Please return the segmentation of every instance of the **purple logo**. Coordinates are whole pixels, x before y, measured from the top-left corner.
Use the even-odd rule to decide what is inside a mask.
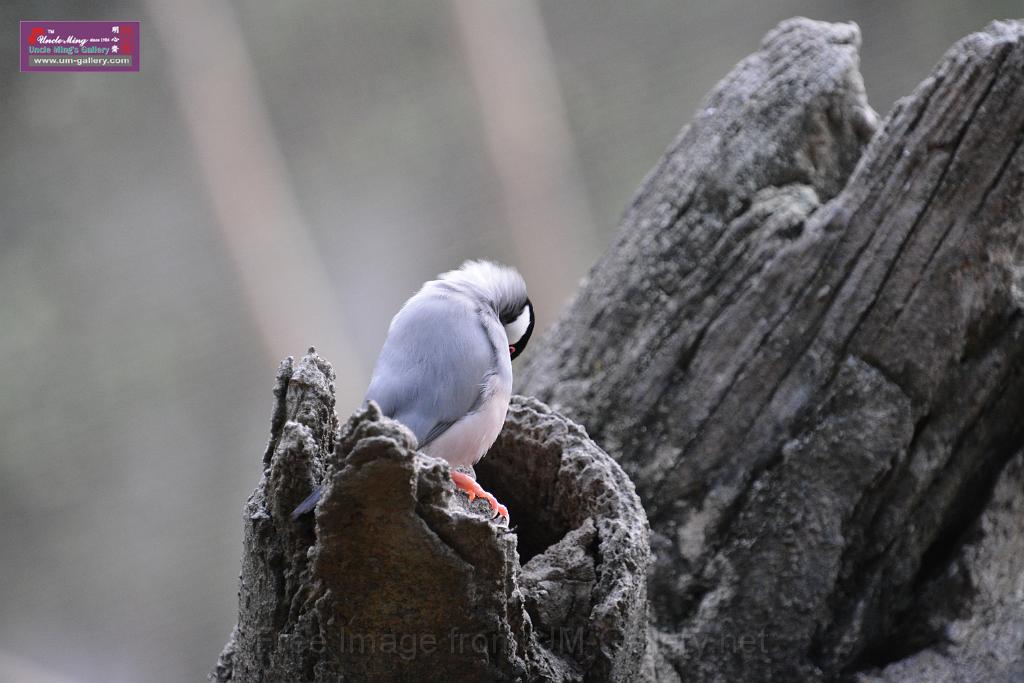
[[[138,72],[140,68],[140,21],[43,21],[20,21],[20,71],[25,72]]]

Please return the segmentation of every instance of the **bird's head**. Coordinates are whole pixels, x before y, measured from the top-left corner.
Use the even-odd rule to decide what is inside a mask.
[[[534,328],[535,319],[533,306],[528,297],[518,309],[512,308],[505,314],[498,316],[504,327],[509,343],[509,352],[513,360],[525,349]]]
[[[515,359],[525,348],[533,332],[535,320],[534,308],[528,296],[524,278],[513,268],[481,260],[466,261],[459,269],[442,274],[440,279],[450,284],[471,288],[483,302],[492,307],[506,333],[511,358]]]

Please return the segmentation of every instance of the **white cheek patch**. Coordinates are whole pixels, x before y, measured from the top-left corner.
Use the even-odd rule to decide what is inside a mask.
[[[529,326],[530,320],[530,311],[529,306],[526,306],[518,317],[512,322],[504,326],[510,346],[519,342],[525,334]]]

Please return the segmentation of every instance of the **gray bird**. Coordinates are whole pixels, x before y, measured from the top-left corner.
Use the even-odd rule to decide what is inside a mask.
[[[420,452],[446,460],[454,467],[473,467],[495,441],[505,420],[512,389],[512,360],[522,353],[534,329],[534,312],[522,276],[514,269],[485,261],[467,261],[460,267],[424,284],[393,318],[364,398],[378,403],[383,414],[404,424],[416,435]],[[487,500],[493,510],[507,519],[507,509],[466,474],[452,470],[452,481],[473,500],[476,496]],[[320,486],[292,512],[293,519],[313,509],[323,491]]]

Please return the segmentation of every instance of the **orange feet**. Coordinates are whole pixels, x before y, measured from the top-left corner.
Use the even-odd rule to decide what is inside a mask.
[[[491,508],[497,515],[501,515],[507,521],[509,517],[507,509],[504,505],[499,504],[493,495],[484,490],[473,478],[461,472],[453,471],[451,473],[452,479],[458,489],[465,491],[468,495],[470,502],[478,497],[487,501]]]

